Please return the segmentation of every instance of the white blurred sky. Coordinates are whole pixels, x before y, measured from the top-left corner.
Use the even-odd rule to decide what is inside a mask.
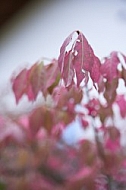
[[[5,84],[13,71],[18,68],[20,69],[28,63],[32,64],[42,57],[57,58],[59,54],[60,47],[65,39],[72,31],[77,30],[81,30],[84,34],[92,47],[96,55],[100,58],[108,55],[111,51],[116,50],[126,53],[126,0],[58,0],[45,0],[44,2],[40,0],[34,0],[34,2],[30,3],[23,9],[0,30],[0,86],[6,86]],[[11,110],[14,104],[14,97],[8,93],[8,96],[2,97],[1,102],[0,110],[5,108],[5,102],[9,102],[6,108]],[[79,133],[82,137],[82,132],[75,134],[74,130],[74,141],[77,137]],[[70,129],[70,134],[72,131]]]

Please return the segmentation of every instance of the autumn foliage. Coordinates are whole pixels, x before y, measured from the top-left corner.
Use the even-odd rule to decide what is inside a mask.
[[[27,96],[28,101],[36,102],[39,95],[42,97],[42,102],[28,112],[12,115],[0,114],[0,190],[83,190],[122,190],[126,189],[126,143],[125,139],[126,107],[126,94],[119,91],[121,82],[122,88],[126,90],[126,56],[120,52],[113,51],[108,57],[104,57],[101,61],[95,54],[92,48],[83,34],[79,31],[73,31],[66,39],[60,49],[60,54],[58,59],[53,59],[47,65],[42,61],[38,61],[29,68],[25,68],[11,79],[13,93],[14,93],[17,105],[19,104],[23,96]],[[76,120],[85,134],[90,130],[93,138],[86,138],[86,135],[73,144],[65,141],[63,137],[64,132],[70,125],[74,125],[73,130],[77,126],[73,124]]]

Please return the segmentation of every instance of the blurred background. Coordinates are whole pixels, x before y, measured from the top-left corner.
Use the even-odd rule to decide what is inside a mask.
[[[99,58],[106,56],[113,50],[122,51],[125,55],[126,51],[126,0],[108,0],[104,1],[100,0],[34,0],[0,0],[0,72],[0,84],[4,82],[11,74],[13,70],[29,63],[32,64],[42,57],[53,58],[57,58],[59,54],[59,50],[62,43],[67,36],[74,30],[81,30],[87,38],[95,53]]]
[[[82,31],[92,47],[96,55],[100,58],[108,56],[111,51],[115,50],[120,51],[126,54],[126,0],[57,0],[0,0],[0,87],[1,91],[0,96],[1,99],[0,106],[2,110],[6,107],[11,110],[14,104],[14,98],[7,89],[10,89],[8,81],[13,71],[17,71],[26,66],[35,62],[39,59],[43,57],[52,58],[58,58],[60,47],[65,39],[72,31],[76,30],[80,30]]]

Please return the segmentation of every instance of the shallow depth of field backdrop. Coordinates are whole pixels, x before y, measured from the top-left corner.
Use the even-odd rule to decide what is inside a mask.
[[[126,54],[126,0],[108,0],[104,1],[100,0],[55,0],[35,0],[31,1],[10,20],[4,26],[0,31],[0,90],[1,88],[0,97],[0,112],[8,111],[13,111],[15,108],[15,101],[13,95],[11,94],[10,87],[8,82],[12,72],[16,70],[18,72],[22,68],[30,64],[32,64],[43,57],[52,58],[58,58],[60,46],[61,46],[65,38],[73,31],[78,29],[82,31],[98,57],[101,58],[105,56],[108,56],[111,51],[116,50]],[[72,138],[72,139],[76,140],[75,131]],[[21,106],[25,106],[20,104],[16,109],[20,109]],[[78,131],[78,135],[81,136],[81,132]]]

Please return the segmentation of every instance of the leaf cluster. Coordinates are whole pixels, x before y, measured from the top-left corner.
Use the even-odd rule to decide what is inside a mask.
[[[120,81],[123,81],[123,88],[126,89],[126,56],[119,52],[114,51],[107,57],[100,60],[95,54],[92,48],[83,34],[79,31],[73,31],[65,40],[60,49],[60,54],[57,60],[54,59],[46,65],[42,62],[37,62],[29,69],[25,68],[16,75],[12,77],[12,89],[14,93],[17,105],[23,96],[27,96],[29,101],[36,102],[39,94],[44,98],[44,102],[31,110],[27,113],[25,112],[18,115],[0,115],[0,190],[23,190],[21,189],[32,190],[85,190],[119,190],[126,189],[126,146],[124,142],[125,135],[126,109],[126,94],[118,92]],[[91,139],[85,137],[78,140],[75,144],[71,145],[63,139],[63,132],[71,125],[73,125],[76,120],[85,133],[90,129],[93,135]],[[124,125],[120,125],[119,120],[124,121]],[[52,99],[48,102],[48,98]]]

